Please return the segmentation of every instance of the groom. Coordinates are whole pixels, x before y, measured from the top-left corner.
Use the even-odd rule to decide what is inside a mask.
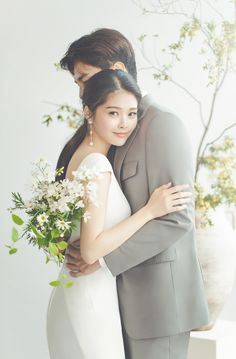
[[[186,359],[188,347],[190,330],[208,323],[208,312],[201,272],[196,253],[194,218],[194,200],[185,210],[172,213],[148,222],[126,242],[122,246],[92,265],[87,265],[82,259],[76,243],[69,246],[67,253],[67,266],[73,276],[85,275],[91,273],[106,264],[112,275],[116,276],[126,355],[126,359]],[[182,122],[174,115],[167,110],[161,109],[150,95],[144,95],[140,103],[138,124],[124,146],[110,149],[109,158],[112,163],[116,177],[134,213],[146,204],[151,194],[155,188],[171,181],[173,185],[188,183],[193,193],[194,164],[189,140]],[[100,70],[107,68],[127,70],[136,80],[137,75],[134,51],[128,40],[120,32],[110,29],[101,29],[82,37],[71,44],[61,63],[62,68],[70,71],[79,87],[81,98],[83,94],[84,82]]]

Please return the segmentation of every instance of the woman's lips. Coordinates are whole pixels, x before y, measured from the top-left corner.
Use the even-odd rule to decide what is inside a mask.
[[[114,131],[114,134],[121,138],[128,137],[126,136],[130,133],[129,132],[123,133],[115,133]]]

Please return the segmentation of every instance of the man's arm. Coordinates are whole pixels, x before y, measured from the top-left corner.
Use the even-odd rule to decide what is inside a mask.
[[[146,168],[150,195],[155,188],[165,183],[172,182],[172,185],[183,184],[190,184],[189,190],[194,193],[194,170],[192,150],[188,136],[183,124],[178,118],[169,113],[163,113],[157,118],[153,118],[146,133]],[[192,201],[188,203],[187,208],[179,212],[175,212],[150,221],[140,229],[126,242],[117,249],[104,257],[107,266],[114,276],[118,275],[154,256],[167,249],[190,232],[194,230],[194,195]]]
[[[68,247],[65,254],[66,260],[66,267],[70,270],[69,273],[72,277],[78,277],[91,274],[101,268],[99,261],[94,262],[96,263],[91,264],[87,264],[84,260],[81,255],[80,248],[80,241],[78,238],[78,240],[71,242]]]

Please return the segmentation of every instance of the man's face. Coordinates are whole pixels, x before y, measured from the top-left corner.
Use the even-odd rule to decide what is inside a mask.
[[[91,77],[102,70],[103,69],[87,64],[85,64],[81,62],[77,62],[74,67],[74,79],[75,83],[79,86],[79,97],[82,98],[84,89],[84,82],[85,82]]]

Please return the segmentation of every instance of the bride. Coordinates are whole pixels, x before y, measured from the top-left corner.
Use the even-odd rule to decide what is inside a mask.
[[[132,215],[129,204],[116,179],[111,165],[107,157],[111,145],[118,146],[123,146],[137,124],[137,109],[141,96],[138,86],[133,78],[128,74],[120,70],[104,70],[96,74],[85,83],[83,98],[83,104],[85,121],[64,148],[58,162],[58,167],[64,166],[66,178],[72,179],[72,172],[78,169],[82,164],[89,168],[94,167],[103,175],[96,179],[98,207],[91,202],[88,207],[91,217],[87,222],[82,220],[76,231],[74,231],[69,241],[73,241],[80,237],[80,248],[83,259],[88,263],[94,263],[99,259],[117,248],[126,241],[147,222],[154,218],[159,217],[171,212],[179,211],[186,207],[185,203],[189,201],[189,192],[183,192],[186,185],[171,187],[170,183],[157,188],[152,194],[146,205]],[[125,359],[116,287],[116,280],[105,266],[91,274],[73,279],[74,283],[72,288],[57,287],[52,292],[48,308],[47,323],[47,329],[48,345],[51,359]],[[69,271],[64,264],[59,275],[65,274],[69,275]]]

